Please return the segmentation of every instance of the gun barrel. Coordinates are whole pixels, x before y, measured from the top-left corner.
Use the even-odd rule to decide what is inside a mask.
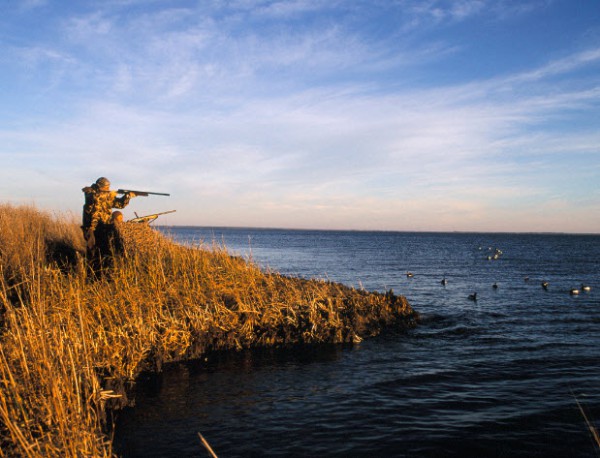
[[[170,194],[168,193],[163,193],[146,191],[142,191],[125,189],[118,189],[116,192],[120,194],[133,193],[137,195],[144,196],[151,195],[170,196]]]

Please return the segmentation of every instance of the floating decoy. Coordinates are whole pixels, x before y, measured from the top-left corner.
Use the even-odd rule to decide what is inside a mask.
[[[443,285],[447,285],[448,282],[446,278],[445,277],[441,280],[441,284]]]
[[[498,284],[496,282],[491,286],[495,289],[498,289]]]
[[[572,288],[571,290],[570,288],[570,294],[573,295],[578,295],[580,291],[577,289],[576,288]]]
[[[408,279],[409,278],[412,278],[414,276],[413,273],[409,272],[408,271],[406,275]]]
[[[525,282],[529,281],[529,277],[527,276],[525,276],[524,279]]]
[[[543,281],[541,284],[542,287],[546,290],[548,289],[549,283],[547,281]]]
[[[581,290],[586,291],[584,292],[588,292],[591,291],[591,287],[588,285],[581,284]]]
[[[477,293],[475,292],[471,294],[468,297],[469,300],[476,301],[477,299]]]

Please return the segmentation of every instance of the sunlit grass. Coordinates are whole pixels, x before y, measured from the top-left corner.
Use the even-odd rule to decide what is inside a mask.
[[[208,351],[301,343],[338,342],[355,342],[378,333],[387,325],[412,325],[416,316],[404,298],[390,294],[369,293],[331,282],[296,279],[264,272],[251,262],[229,255],[222,246],[183,247],[145,225],[127,224],[120,227],[125,252],[114,259],[111,268],[101,275],[93,275],[86,267],[83,256],[84,242],[77,222],[63,217],[53,217],[34,208],[0,205],[0,433],[0,456],[67,457],[112,455],[112,444],[106,435],[105,410],[126,402],[124,386],[144,370],[158,369],[166,362],[200,357]]]

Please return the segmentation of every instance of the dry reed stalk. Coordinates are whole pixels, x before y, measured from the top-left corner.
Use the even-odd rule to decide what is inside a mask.
[[[213,458],[218,458],[216,454],[210,445],[202,435],[201,433],[198,433],[198,435],[203,445],[207,450],[211,456]]]
[[[571,393],[586,424],[594,442],[595,447],[597,448],[596,452],[600,452],[600,435],[595,427],[588,417],[582,405],[571,389]]]

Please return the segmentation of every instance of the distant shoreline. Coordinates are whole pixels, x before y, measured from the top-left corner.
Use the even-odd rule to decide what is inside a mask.
[[[437,235],[444,234],[485,235],[531,235],[554,236],[600,236],[600,232],[596,233],[547,232],[537,232],[525,231],[521,232],[485,231],[417,231],[385,230],[359,229],[332,229],[302,228],[261,227],[243,226],[215,226],[193,225],[163,225],[157,224],[152,226],[157,228],[198,229],[237,230],[272,231],[306,232],[353,233],[373,233],[396,234],[433,234]]]

